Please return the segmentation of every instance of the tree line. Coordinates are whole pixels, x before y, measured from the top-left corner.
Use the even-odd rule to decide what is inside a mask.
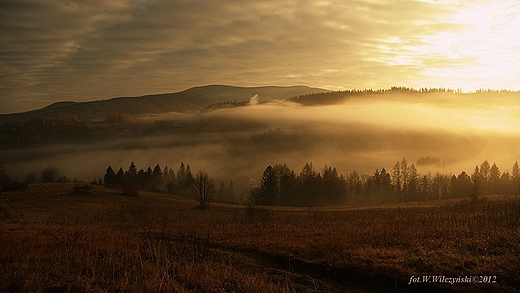
[[[21,122],[6,122],[0,125],[0,141],[2,141],[0,148],[24,147],[62,139],[74,139],[85,138],[91,131],[88,122],[79,119],[76,115],[66,114],[62,114],[55,117],[50,116],[33,118],[27,121]]]
[[[461,89],[437,88],[421,88],[417,89],[409,87],[395,86],[388,89],[356,89],[337,91],[315,93],[300,95],[287,99],[304,105],[331,104],[340,102],[348,98],[353,97],[367,95],[373,95],[375,94],[380,95],[389,93],[408,94],[422,94],[439,93],[460,94],[464,94]],[[487,94],[516,93],[520,93],[520,91],[499,90],[481,89],[472,94]]]
[[[480,195],[497,194],[520,194],[520,167],[516,161],[510,171],[502,172],[495,163],[491,164],[486,160],[475,167],[472,173],[461,172],[457,175],[435,173],[419,174],[414,164],[409,164],[406,158],[402,158],[388,172],[385,168],[377,169],[371,174],[363,174],[353,171],[345,175],[338,173],[337,169],[326,165],[321,171],[317,171],[312,163],[306,163],[299,174],[284,164],[269,165],[264,169],[259,186],[252,186],[249,203],[264,205],[311,206],[355,204],[372,204],[446,199],[453,198],[470,198],[475,202]],[[137,195],[139,190],[157,191],[197,197],[201,207],[207,207],[214,196],[220,201],[237,202],[233,181],[227,185],[221,181],[218,189],[207,173],[200,171],[193,175],[190,166],[181,162],[177,172],[166,166],[162,169],[158,163],[154,168],[139,169],[132,161],[126,171],[121,167],[116,171],[109,165],[103,179],[99,179],[99,184],[121,188],[124,195]],[[59,176],[57,168],[47,167],[41,172],[41,182],[69,182],[68,178]],[[0,192],[17,188],[21,185],[14,181],[7,171],[0,167]],[[36,173],[31,173],[26,184],[36,182]]]
[[[129,195],[137,195],[138,190],[155,191],[191,196],[200,196],[200,192],[205,192],[206,206],[214,195],[221,201],[235,201],[235,196],[234,185],[232,181],[227,186],[222,180],[218,189],[217,189],[213,181],[205,172],[201,171],[193,175],[190,165],[186,165],[182,161],[177,171],[175,171],[167,166],[163,168],[158,164],[153,168],[149,167],[146,169],[138,169],[132,160],[126,171],[121,167],[116,171],[109,165],[103,179],[104,186],[121,187],[123,194]],[[212,184],[206,183],[209,181],[213,182]]]
[[[149,166],[146,170],[142,169],[138,170],[136,165],[132,161],[126,171],[121,167],[116,171],[109,165],[103,178],[103,182],[106,186],[121,187],[126,187],[131,189],[135,189],[153,191],[165,191],[169,193],[186,193],[194,182],[194,178],[189,165],[186,166],[182,161],[177,172],[166,166],[162,169],[158,163],[153,169]]]
[[[495,163],[491,165],[487,160],[476,166],[474,172],[469,174],[464,171],[457,175],[449,175],[438,173],[419,174],[414,164],[410,164],[405,158],[396,162],[389,172],[384,168],[378,169],[372,174],[363,174],[353,171],[346,175],[338,174],[337,169],[326,165],[321,172],[317,171],[311,163],[306,163],[299,174],[285,165],[270,165],[264,170],[259,186],[251,190],[250,201],[256,204],[270,205],[313,206],[347,204],[367,204],[435,200],[453,198],[470,198],[475,201],[479,195],[496,194],[520,194],[520,169],[517,162],[514,163],[511,174],[507,171],[502,173]]]

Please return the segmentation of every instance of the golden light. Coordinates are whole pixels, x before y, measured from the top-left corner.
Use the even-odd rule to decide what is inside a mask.
[[[520,3],[516,1],[468,1],[468,3],[442,3],[432,0],[426,2],[436,5],[450,5],[456,8],[456,12],[446,18],[442,18],[438,21],[447,25],[448,29],[436,34],[421,36],[417,45],[403,45],[400,51],[401,55],[394,56],[391,64],[418,64],[422,69],[422,75],[425,79],[423,84],[414,86],[429,86],[444,87],[472,91],[483,88],[520,90],[520,17]],[[390,44],[395,40],[389,40]]]

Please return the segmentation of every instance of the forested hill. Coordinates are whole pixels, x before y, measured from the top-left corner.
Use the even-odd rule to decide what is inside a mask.
[[[201,95],[182,93],[174,93],[170,94],[152,95],[140,97],[123,97],[97,101],[72,103],[61,105],[57,107],[53,104],[44,108],[23,113],[0,115],[0,123],[11,122],[21,122],[40,117],[57,117],[63,115],[73,115],[82,120],[94,119],[100,119],[104,117],[106,113],[115,112],[123,114],[130,114],[134,115],[147,113],[182,112],[195,111],[213,102],[210,98]]]
[[[250,99],[253,95],[258,95],[261,100],[278,99],[287,99],[296,96],[322,92],[328,90],[307,87],[303,86],[285,87],[238,87],[219,85],[211,85],[209,86],[196,87],[181,92],[164,94],[150,95],[138,97],[123,97],[87,102],[60,102],[52,104],[44,108],[23,113],[9,114],[0,115],[0,123],[11,122],[21,122],[40,117],[57,117],[61,115],[73,115],[82,120],[87,119],[96,119],[103,118],[106,113],[114,112],[133,115],[144,114],[155,114],[169,112],[197,112],[210,105],[221,102],[246,101]]]
[[[391,100],[393,97],[405,102],[406,98],[416,99],[420,95],[427,95],[431,102],[436,102],[436,98],[442,95],[448,94],[461,96],[462,95],[471,96],[474,98],[482,98],[496,101],[497,98],[502,98],[501,103],[511,104],[512,103],[516,106],[518,99],[520,96],[520,91],[496,90],[480,90],[470,93],[463,93],[462,91],[442,88],[425,88],[417,89],[405,87],[392,87],[388,89],[380,89],[376,90],[372,89],[335,91],[322,92],[305,94],[294,96],[289,99],[293,102],[308,106],[323,105],[330,105],[342,103],[351,98],[363,96],[385,95],[385,99]],[[422,102],[426,101],[423,98]]]

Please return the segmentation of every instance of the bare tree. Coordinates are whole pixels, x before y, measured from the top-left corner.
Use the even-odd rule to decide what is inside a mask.
[[[208,174],[200,170],[196,175],[192,186],[194,193],[196,197],[199,201],[199,208],[208,208],[210,201],[215,194],[216,190],[215,184],[213,180],[209,178]]]
[[[41,179],[42,183],[50,183],[55,182],[58,177],[59,171],[56,167],[49,166],[49,167],[44,168],[41,173]]]

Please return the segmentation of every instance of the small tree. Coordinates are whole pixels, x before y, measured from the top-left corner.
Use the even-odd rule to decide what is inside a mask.
[[[129,167],[127,172],[129,176],[136,176],[138,172],[137,169],[137,168],[133,161],[132,161]]]
[[[213,180],[209,178],[208,174],[200,170],[196,175],[194,179],[192,187],[195,195],[199,201],[199,208],[208,208],[210,201],[215,194],[216,190],[215,184]]]
[[[163,183],[163,173],[161,169],[159,164],[157,164],[154,168],[152,172],[152,184],[153,182],[152,189],[153,191],[160,190],[162,190],[164,186]]]
[[[116,175],[114,171],[111,166],[108,166],[106,173],[104,177],[104,184],[108,186],[117,184],[116,183]]]
[[[261,181],[261,185],[254,199],[254,204],[267,205],[275,205],[279,197],[279,193],[278,182],[276,174],[272,166],[270,164],[264,171]],[[305,166],[311,166],[310,164]]]
[[[56,167],[49,166],[49,167],[44,168],[41,173],[41,179],[42,183],[52,183],[56,181],[58,177],[59,171]]]
[[[123,195],[132,196],[138,196],[138,183],[137,168],[133,161],[132,161],[129,167],[127,172],[125,173],[124,178],[122,185],[121,191]],[[117,173],[116,176],[117,178]]]
[[[121,166],[116,174],[115,181],[115,185],[118,186],[122,186],[124,184],[125,176],[123,169],[122,170]]]

